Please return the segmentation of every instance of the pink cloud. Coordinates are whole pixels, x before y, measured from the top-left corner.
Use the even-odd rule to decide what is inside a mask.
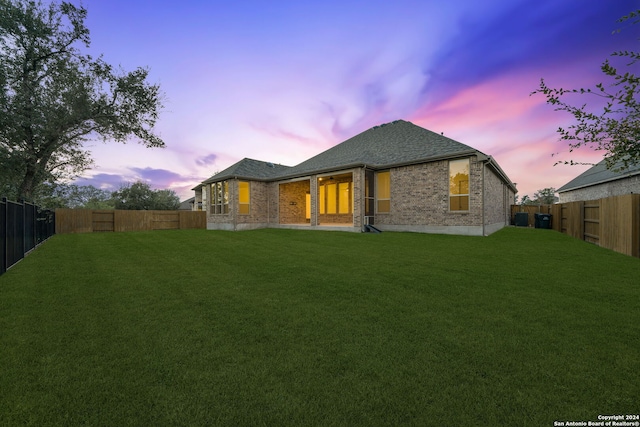
[[[579,152],[569,152],[567,144],[560,141],[556,131],[557,127],[569,123],[571,118],[558,112],[546,105],[544,96],[529,95],[539,81],[530,73],[498,77],[461,91],[437,105],[428,105],[415,112],[411,119],[415,123],[450,137],[495,157],[505,171],[513,181],[518,183],[519,195],[532,194],[539,189],[549,187],[560,187],[590,166],[578,166],[554,165],[558,161],[571,160],[588,163],[597,163],[602,157],[602,152],[583,150]]]

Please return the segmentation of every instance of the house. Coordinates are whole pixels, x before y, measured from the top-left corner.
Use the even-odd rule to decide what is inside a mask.
[[[373,127],[293,167],[246,158],[195,186],[195,206],[201,204],[207,212],[207,229],[240,230],[268,227],[355,231],[379,230],[472,235],[487,235],[509,224],[510,207],[517,189],[492,157],[461,143],[403,120]]]
[[[614,196],[629,194],[640,194],[640,164],[632,165],[624,169],[622,162],[615,164],[612,168],[607,169],[606,164],[606,160],[603,160],[587,170],[557,190],[560,203],[564,203],[576,201],[593,200]]]
[[[195,197],[192,197],[188,199],[181,202],[178,208],[178,210],[187,210],[191,211],[196,210],[194,207]]]

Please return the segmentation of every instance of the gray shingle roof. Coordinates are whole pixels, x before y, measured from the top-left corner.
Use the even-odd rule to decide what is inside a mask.
[[[398,120],[391,123],[373,127],[295,166],[285,173],[289,175],[302,175],[307,173],[349,167],[362,164],[375,168],[381,168],[404,164],[417,163],[438,158],[455,156],[478,151],[466,145],[403,120]]]
[[[234,177],[257,180],[266,180],[295,177],[315,173],[365,165],[375,169],[418,163],[473,154],[484,154],[471,147],[403,120],[396,121],[371,128],[293,167],[283,166],[246,158],[215,175],[202,183],[206,184]]]
[[[563,192],[577,189],[624,178],[635,175],[640,174],[640,164],[630,166],[625,170],[615,171],[622,167],[622,162],[615,165],[610,169],[606,169],[606,160],[603,160],[587,170],[557,190],[559,192]]]
[[[245,158],[240,161],[232,165],[228,168],[216,174],[202,183],[206,184],[231,178],[237,178],[257,180],[267,180],[275,178],[284,173],[291,168],[288,166],[261,161],[248,158]]]

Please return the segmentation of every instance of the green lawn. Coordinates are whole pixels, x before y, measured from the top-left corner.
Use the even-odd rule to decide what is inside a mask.
[[[507,228],[487,238],[403,233],[365,234],[271,229],[245,232],[179,231],[61,235],[52,238],[0,278],[0,425],[154,425],[376,426],[381,425],[552,426],[555,421],[597,420],[599,414],[632,414],[640,411],[640,260],[608,251],[549,230]]]

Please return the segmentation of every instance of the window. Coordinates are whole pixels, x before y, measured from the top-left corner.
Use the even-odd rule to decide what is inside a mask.
[[[454,160],[449,162],[449,199],[450,211],[469,211],[469,159],[463,159],[461,160]]]
[[[390,171],[384,172],[378,172],[376,175],[376,213],[390,213]]]
[[[323,214],[326,213],[325,206],[325,187],[326,186],[322,185],[319,188],[319,213]]]
[[[346,214],[350,213],[350,209],[351,205],[350,200],[350,182],[342,182],[338,184],[338,213],[342,214]]]
[[[239,181],[238,185],[239,189],[238,192],[239,198],[238,196],[239,204],[239,214],[244,215],[248,215],[250,212],[250,183],[246,181]]]
[[[222,181],[211,184],[211,208],[212,214],[228,214],[228,181]]]
[[[326,187],[327,201],[326,208],[327,206],[326,214],[334,214],[337,212],[336,185],[335,183],[331,184],[327,184]]]
[[[352,213],[352,181],[340,181],[336,182],[330,177],[331,183],[319,183],[318,192],[318,198],[319,214],[348,214]],[[319,179],[321,182],[322,178]]]

